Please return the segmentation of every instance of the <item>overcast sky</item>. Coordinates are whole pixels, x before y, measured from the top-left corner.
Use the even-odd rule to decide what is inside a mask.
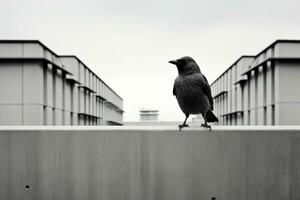
[[[80,58],[124,99],[124,121],[138,120],[138,111],[142,108],[152,108],[160,110],[160,119],[167,121],[171,120],[180,121],[185,119],[172,93],[173,82],[177,74],[176,68],[168,63],[169,60],[188,55],[194,58],[210,83],[243,54],[256,54],[268,45],[277,39],[300,39],[300,1],[284,0],[254,0],[250,1],[232,0],[223,1],[213,0],[202,1],[198,0],[129,0],[36,0],[13,0],[1,2],[0,11],[0,39],[37,39],[58,54],[74,54]]]

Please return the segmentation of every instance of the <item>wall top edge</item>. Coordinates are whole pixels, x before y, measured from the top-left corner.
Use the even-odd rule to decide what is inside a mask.
[[[275,131],[300,131],[300,126],[212,126],[212,131],[210,131],[200,127],[193,127],[187,128],[179,132],[177,126],[0,126],[0,131],[121,131],[119,132],[126,131],[133,131],[131,132],[140,131],[151,131],[155,132],[166,131],[174,131],[174,133],[184,134],[186,132],[194,132],[198,131],[201,132],[206,132],[209,134],[213,134],[214,132],[233,131],[233,132],[238,131],[252,131],[250,132],[257,131],[265,131],[271,133]]]

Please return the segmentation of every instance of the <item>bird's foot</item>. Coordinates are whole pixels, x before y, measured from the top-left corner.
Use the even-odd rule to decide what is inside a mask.
[[[201,124],[201,127],[205,127],[206,129],[209,128],[211,132],[211,126],[207,124]]]
[[[180,132],[181,130],[181,129],[185,127],[189,127],[189,125],[187,124],[180,124],[182,125],[178,125],[179,129]]]

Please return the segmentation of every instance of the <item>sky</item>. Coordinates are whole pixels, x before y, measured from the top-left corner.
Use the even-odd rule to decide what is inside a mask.
[[[80,58],[86,65],[100,77],[116,92],[123,98],[124,108],[124,121],[134,121],[139,120],[139,110],[143,108],[156,109],[160,111],[159,119],[163,121],[182,121],[184,117],[172,92],[173,84],[177,74],[177,69],[167,61],[189,55],[194,58],[211,84],[214,80],[242,55],[255,55],[277,39],[300,39],[300,1],[292,0],[255,0],[249,1],[235,0],[124,0],[27,0],[1,1],[0,12],[0,39],[38,39],[57,54],[73,54]]]

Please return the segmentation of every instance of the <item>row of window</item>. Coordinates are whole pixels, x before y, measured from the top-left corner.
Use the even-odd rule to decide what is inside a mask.
[[[274,124],[275,112],[274,113],[275,101],[275,89],[274,64],[269,62],[264,66],[258,68],[247,75],[247,80],[238,84],[233,84],[230,90],[225,92],[220,95],[215,97],[214,101],[216,114],[221,118],[220,124],[227,125],[256,125],[258,124],[265,125],[269,124],[270,125]],[[261,107],[265,111],[261,112],[255,112],[255,110],[261,110]],[[268,113],[267,108],[271,106],[270,113]]]
[[[116,118],[109,119],[106,117],[111,117],[109,113],[116,109],[107,105],[107,101],[103,97],[95,95],[94,91],[87,87],[82,87],[75,82],[66,80],[66,74],[60,72],[55,69],[53,69],[48,65],[44,67],[44,105],[49,107],[48,99],[52,99],[52,103],[51,107],[55,110],[56,109],[62,110],[62,122],[54,118],[58,115],[54,114],[53,113],[52,124],[57,124],[84,125],[91,125],[96,124],[101,125],[105,124],[107,120],[115,121],[118,123],[122,123],[122,112],[118,110],[120,117]],[[70,119],[66,120],[65,117],[69,118],[69,116],[64,115],[64,111],[70,113]],[[49,123],[47,119],[43,120],[45,125]],[[81,115],[75,118],[74,117],[75,113]],[[49,74],[49,68],[53,72]],[[44,117],[50,114],[44,113]],[[46,108],[44,112],[48,112]],[[68,124],[63,122],[68,121]],[[47,76],[53,76],[50,78]],[[60,102],[58,106],[56,105]]]

